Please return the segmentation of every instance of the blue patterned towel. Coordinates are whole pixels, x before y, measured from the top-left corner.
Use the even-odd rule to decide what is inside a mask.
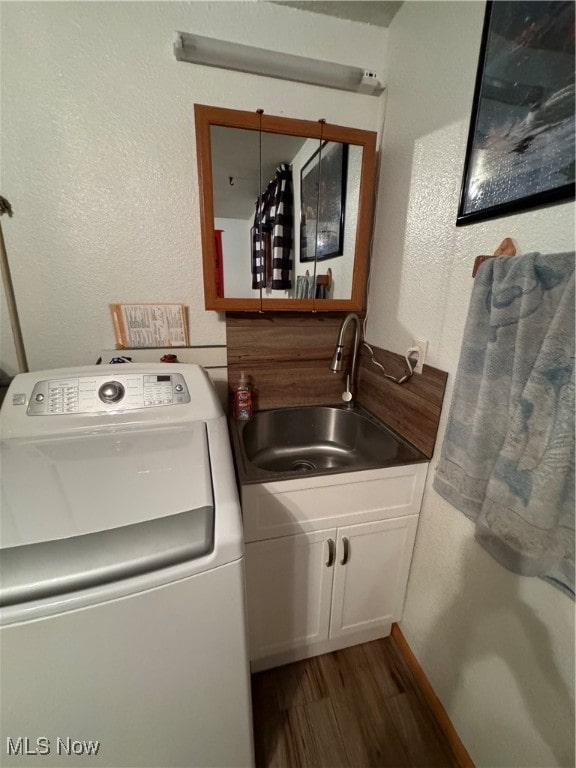
[[[488,260],[479,269],[472,293],[447,429],[434,482],[435,490],[476,523],[476,539],[503,565],[516,573],[542,577],[574,597],[574,253],[547,255],[534,253]]]

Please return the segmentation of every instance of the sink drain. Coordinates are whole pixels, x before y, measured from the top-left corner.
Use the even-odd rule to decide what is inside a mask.
[[[302,472],[313,471],[317,469],[316,465],[310,461],[304,460],[298,460],[293,462],[291,466],[292,470]]]

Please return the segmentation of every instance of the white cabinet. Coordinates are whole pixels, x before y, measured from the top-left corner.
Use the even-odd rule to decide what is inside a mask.
[[[379,636],[389,633],[391,622],[400,619],[418,520],[417,515],[347,527],[338,530],[337,541],[337,552],[343,554],[338,556],[334,569],[329,636],[333,638],[342,638],[368,632],[377,632]]]
[[[301,647],[308,647],[328,638],[333,575],[333,566],[327,566],[330,549],[334,551],[335,529],[318,532],[301,534],[247,544],[245,562],[251,660],[269,657]]]
[[[242,486],[242,501],[246,542],[246,584],[251,664],[256,671],[385,636],[390,632],[391,624],[401,617],[426,472],[427,463],[386,469]]]

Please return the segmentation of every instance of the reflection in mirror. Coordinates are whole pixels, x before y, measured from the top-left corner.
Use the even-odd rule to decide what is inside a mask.
[[[248,279],[250,273],[251,229],[253,225],[255,201],[259,194],[259,137],[256,131],[212,126],[210,130],[213,187],[217,297],[259,297],[259,291],[251,291]]]
[[[362,163],[362,147],[334,142],[322,142],[322,146],[316,150],[311,143],[304,155],[304,164],[300,169],[298,189],[300,214],[300,236],[296,246],[299,252],[297,273],[302,274],[311,261],[315,277],[313,289],[315,299],[349,299],[352,291]]]
[[[319,140],[281,134],[213,125],[210,129],[214,214],[217,296],[229,298],[270,298],[303,298],[350,299],[352,291],[362,160],[362,146],[324,142],[321,149]],[[327,279],[329,267],[331,280]]]
[[[271,256],[271,233],[262,232],[269,226],[274,212],[269,204],[263,206],[264,198],[267,203],[273,203],[274,184],[278,168],[284,164],[291,165],[291,161],[306,140],[300,137],[277,134],[260,134],[256,131],[218,126],[212,126],[210,130],[211,142],[214,212],[214,229],[221,231],[224,296],[228,298],[259,298],[261,282],[264,292],[285,297],[286,289],[272,291]],[[263,246],[262,264],[257,263],[259,246]],[[289,248],[293,265],[293,230]],[[260,193],[260,175],[262,179],[262,200]],[[262,162],[260,171],[260,146],[262,150]]]

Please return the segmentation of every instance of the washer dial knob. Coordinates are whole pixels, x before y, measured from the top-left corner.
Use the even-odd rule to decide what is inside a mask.
[[[99,388],[98,394],[100,399],[105,403],[115,403],[120,401],[123,397],[125,393],[125,388],[119,381],[108,381]]]

